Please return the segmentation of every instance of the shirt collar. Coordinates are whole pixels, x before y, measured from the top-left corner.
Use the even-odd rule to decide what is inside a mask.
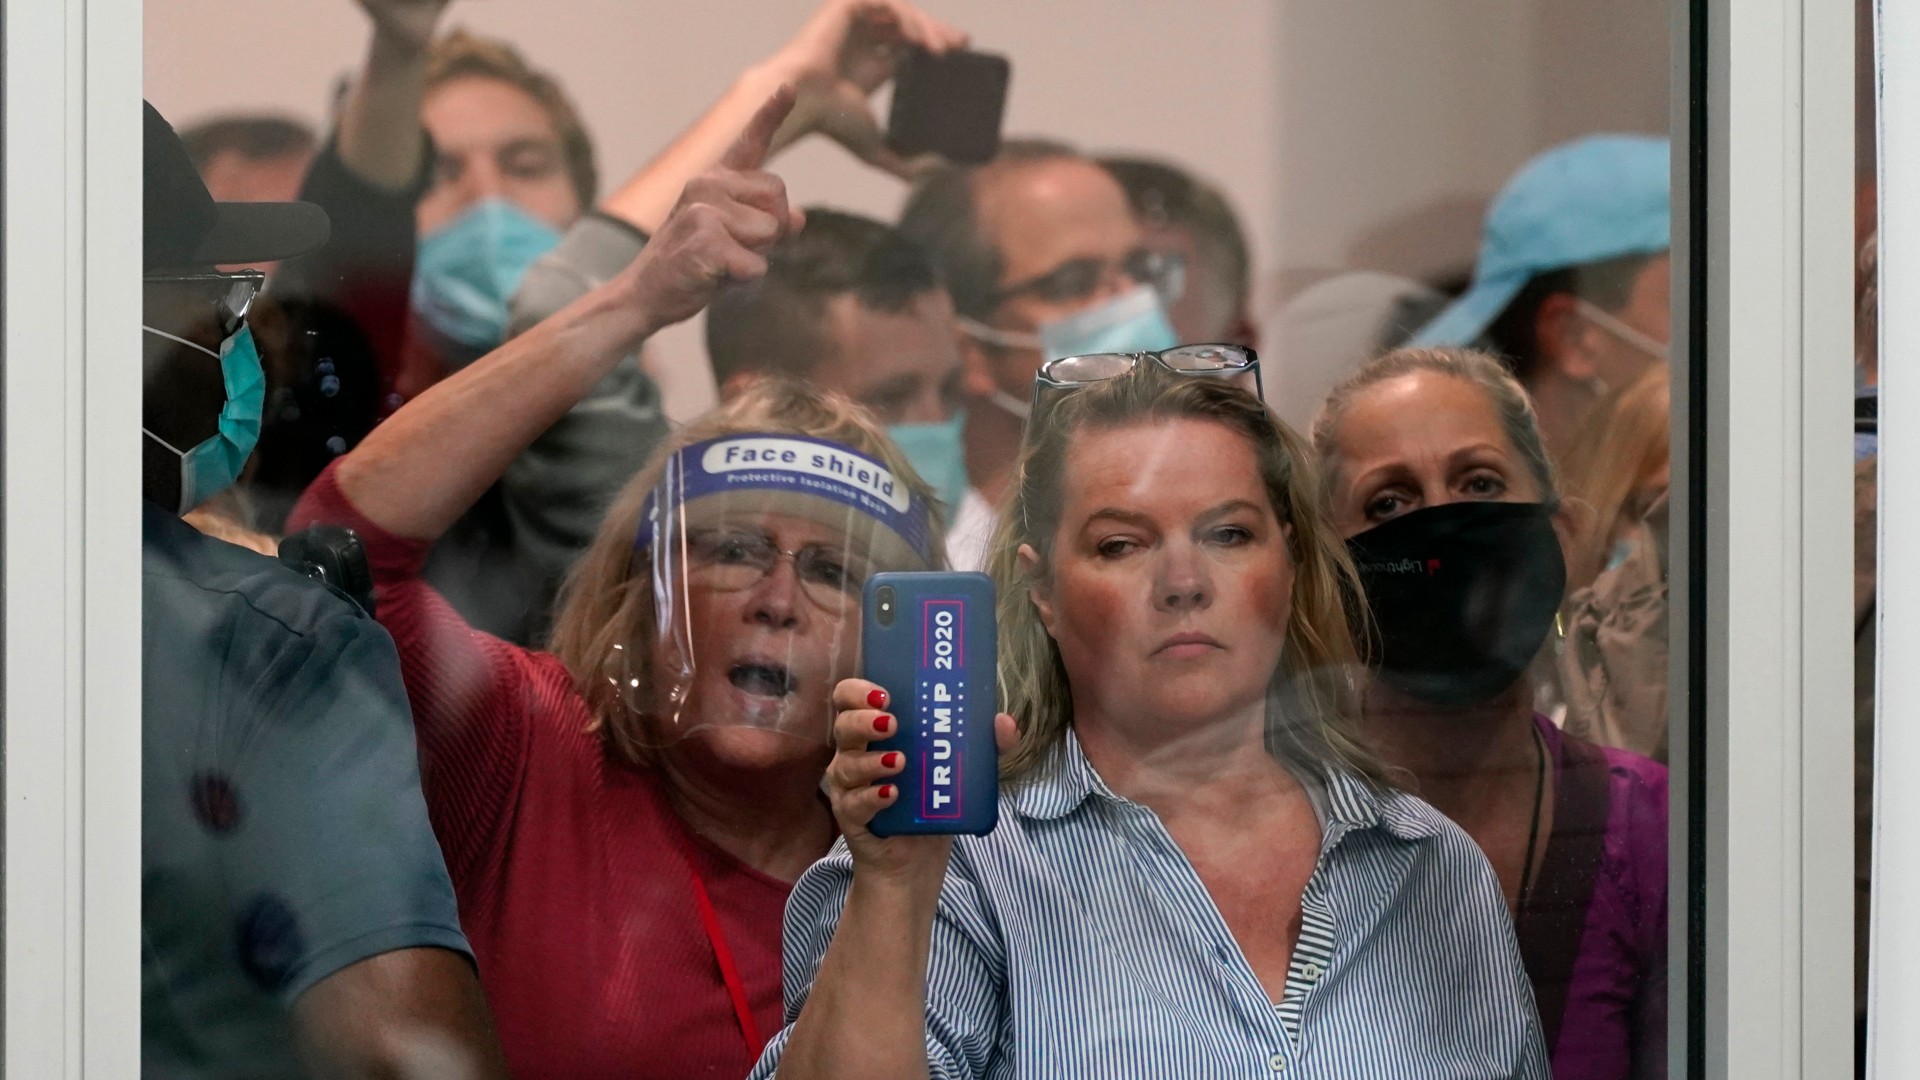
[[[1119,801],[1093,769],[1078,742],[1076,734],[1069,728],[1061,742],[1042,762],[1032,776],[1013,787],[1009,797],[1015,811],[1024,817],[1040,820],[1051,820],[1061,818],[1072,812],[1091,795]]]
[[[1440,829],[1432,811],[1421,813],[1419,804],[1401,792],[1378,788],[1345,769],[1332,769],[1323,774],[1302,776],[1322,823],[1324,835],[1333,843],[1350,831],[1377,827],[1399,839],[1411,841],[1434,837]],[[1070,727],[1058,747],[1047,757],[1033,776],[1012,787],[1008,797],[1014,811],[1026,818],[1040,820],[1065,818],[1091,797],[1126,803],[1103,782],[1088,760]]]
[[[1334,833],[1377,827],[1400,840],[1413,841],[1433,837],[1440,831],[1436,813],[1402,792],[1381,788],[1346,770],[1334,769],[1324,774],[1328,823],[1326,828],[1330,838]]]

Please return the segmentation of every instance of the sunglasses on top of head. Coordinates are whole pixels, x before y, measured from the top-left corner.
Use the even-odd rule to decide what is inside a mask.
[[[1042,365],[1035,377],[1033,402],[1036,407],[1049,392],[1065,392],[1128,375],[1144,361],[1179,376],[1234,379],[1264,401],[1264,394],[1257,355],[1253,349],[1233,344],[1213,343],[1188,345],[1155,352],[1099,353],[1055,358]]]

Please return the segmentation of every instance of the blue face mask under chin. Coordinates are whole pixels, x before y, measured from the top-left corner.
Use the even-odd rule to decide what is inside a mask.
[[[561,234],[505,199],[493,198],[479,203],[440,228],[419,238],[411,295],[412,310],[450,341],[485,352],[505,341],[510,301],[532,264],[558,244]]]
[[[259,439],[266,387],[263,368],[250,327],[244,326],[224,340],[218,353],[202,345],[143,325],[144,331],[215,357],[220,363],[226,399],[219,416],[217,432],[188,450],[181,450],[144,427],[145,435],[180,457],[180,500],[175,512],[185,514],[235,484]]]
[[[965,413],[958,410],[950,420],[940,422],[895,424],[887,426],[887,432],[917,473],[933,488],[949,524],[968,487],[963,436]]]

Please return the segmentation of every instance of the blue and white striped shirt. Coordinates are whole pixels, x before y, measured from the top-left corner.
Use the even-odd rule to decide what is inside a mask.
[[[1549,1077],[1533,998],[1498,882],[1480,850],[1459,828],[1410,794],[1377,791],[1346,773],[1306,784],[1324,831],[1320,856],[1302,898],[1302,928],[1280,1004],[1272,1004],[1192,866],[1152,810],[1117,796],[1101,781],[1071,735],[1044,775],[1001,794],[999,827],[989,836],[957,838],[940,897],[929,966],[926,1046],[934,1078],[1091,1077],[1455,1080]],[[789,1025],[799,1013],[834,931],[853,876],[843,841],[798,881],[786,911],[783,972]],[[772,1039],[750,1080],[772,1077],[792,1027]]]

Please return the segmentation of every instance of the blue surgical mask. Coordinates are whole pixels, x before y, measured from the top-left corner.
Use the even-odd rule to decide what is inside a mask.
[[[243,324],[238,331],[224,340],[218,353],[202,345],[144,325],[142,330],[215,357],[220,363],[226,397],[215,434],[184,452],[144,427],[145,435],[181,457],[181,493],[177,513],[185,514],[235,484],[258,441],[266,389],[264,372],[251,329]]]
[[[1038,334],[1045,357],[1049,360],[1070,356],[1100,353],[1127,353],[1164,350],[1180,343],[1167,315],[1160,294],[1150,287],[1141,285],[1108,301],[1042,325]]]
[[[558,244],[561,234],[505,199],[493,198],[479,203],[444,226],[419,238],[411,296],[412,309],[438,332],[454,342],[485,352],[504,342],[508,321],[508,304],[532,264]]]
[[[1156,289],[1142,284],[1110,300],[1043,324],[1036,335],[1000,329],[963,316],[956,320],[962,330],[980,341],[1006,348],[1031,348],[1040,350],[1046,360],[1099,353],[1129,353],[1163,350],[1181,344],[1166,312],[1164,299]],[[1015,411],[1009,403],[997,402],[1010,411]]]
[[[911,423],[888,425],[887,432],[915,470],[933,489],[950,521],[968,487],[963,438],[965,411],[957,411],[950,420],[934,423]]]

